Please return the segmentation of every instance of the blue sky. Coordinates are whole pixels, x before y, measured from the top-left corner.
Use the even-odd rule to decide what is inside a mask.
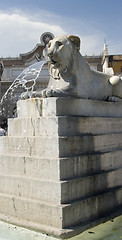
[[[122,54],[122,29],[121,25],[122,21],[122,0],[80,0],[44,0],[0,0],[0,46],[1,44],[0,56],[7,57],[7,56],[16,57],[18,54],[27,52],[33,49],[37,43],[39,43],[41,34],[46,31],[51,32],[55,35],[67,34],[71,34],[79,36],[81,40],[81,52],[84,56],[85,54],[90,55],[95,54],[97,55],[101,53],[103,49],[104,41],[108,44],[108,48],[109,54]]]

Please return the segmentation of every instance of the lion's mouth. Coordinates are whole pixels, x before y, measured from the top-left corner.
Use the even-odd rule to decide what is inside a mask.
[[[59,68],[61,65],[62,60],[57,59],[59,60],[57,60],[52,57],[49,57],[47,62],[48,62],[54,66],[54,68]]]
[[[50,62],[55,68],[59,68],[61,64],[61,61],[55,60],[52,58],[51,57]]]
[[[51,63],[55,65],[57,62],[58,64],[58,62],[52,59],[51,58]]]

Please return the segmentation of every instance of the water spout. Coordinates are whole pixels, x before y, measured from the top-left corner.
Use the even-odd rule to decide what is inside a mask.
[[[36,84],[36,80],[37,80],[39,76],[43,66],[46,62],[47,61],[43,60],[38,62],[34,64],[33,64],[27,68],[18,76],[7,90],[3,96],[0,102],[0,117],[5,111],[5,105],[3,108],[3,103],[7,102],[6,101],[14,99],[14,96],[13,96],[15,89],[21,87],[28,92],[29,90],[30,94],[30,98]]]

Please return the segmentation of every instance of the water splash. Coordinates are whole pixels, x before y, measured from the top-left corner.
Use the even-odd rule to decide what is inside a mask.
[[[46,61],[44,60],[41,61],[36,63],[30,66],[23,71],[14,81],[5,93],[2,98],[0,102],[0,115],[4,114],[5,110],[5,107],[3,107],[4,103],[8,101],[9,100],[13,100],[14,98],[14,92],[17,88],[21,87],[28,92],[29,90],[30,94],[30,98],[31,96],[33,91],[36,84],[36,81],[38,78],[42,69],[42,68]]]

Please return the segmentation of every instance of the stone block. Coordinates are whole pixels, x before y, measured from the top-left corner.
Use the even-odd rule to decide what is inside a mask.
[[[75,225],[76,227],[76,228],[81,225],[82,227],[82,224],[86,224],[95,220],[97,220],[98,216],[101,218],[102,218],[108,215],[113,211],[114,215],[115,213],[115,208],[117,212],[117,209],[121,207],[122,199],[122,188],[118,188],[105,193],[99,194],[96,196],[85,199],[81,201],[77,201],[71,204],[67,204],[63,209],[63,216],[65,216],[63,220],[63,228],[70,228],[74,226],[74,232],[75,230]]]
[[[59,180],[59,163],[58,159],[43,158],[37,157],[22,157],[20,156],[0,155],[0,175],[2,174],[8,176],[17,176],[35,178],[39,178],[49,180],[53,179],[54,180]]]
[[[95,135],[113,133],[118,133],[122,132],[122,119],[120,118],[94,117],[87,117],[73,116],[75,117],[67,116],[57,116],[53,117],[44,117],[34,118],[36,117],[30,118],[22,118],[8,119],[8,135],[11,136],[15,136],[15,132],[17,137],[18,136],[52,136],[56,135],[63,136],[68,136],[83,135],[90,134]]]
[[[77,156],[83,154],[89,154],[93,153],[106,152],[118,150],[122,149],[122,134],[120,133],[116,134],[100,135],[91,136],[93,135],[78,136],[74,136],[60,137],[59,140],[59,157]]]
[[[50,117],[57,116],[75,116],[104,117],[122,117],[122,113],[121,102],[111,102],[92,100],[78,98],[64,97],[57,98],[53,97],[51,98],[33,98],[25,100],[22,100],[18,101],[17,105],[17,109],[18,117],[39,117],[43,116],[46,117],[52,116]]]
[[[85,135],[89,134],[90,135],[95,135],[113,133],[118,133],[122,132],[122,118],[118,118],[96,117],[92,117],[74,116],[65,116],[61,117],[62,116],[58,117],[58,134],[64,136],[66,136]]]
[[[6,194],[12,195],[23,198],[28,198],[33,200],[33,199],[42,201],[43,202],[51,203],[56,204],[60,204],[61,202],[61,183],[57,181],[57,182],[53,180],[46,180],[35,178],[25,177],[19,176],[21,177],[15,176],[8,176],[0,175],[0,192]]]
[[[51,226],[53,226],[54,229],[53,230],[56,228],[62,228],[62,209],[60,205],[50,204],[47,202],[42,202],[40,201],[27,198],[18,197],[13,195],[3,194],[1,192],[0,197],[0,211],[1,215],[5,215],[4,216],[2,219],[2,220],[6,219],[6,217],[4,217],[9,215],[8,220],[10,222],[12,222],[12,218],[15,218],[16,222],[19,219],[22,226],[28,227],[29,223],[30,222],[39,224],[43,226],[44,225],[48,226],[47,227],[47,229]],[[41,230],[44,231],[44,228]]]
[[[122,152],[121,150],[119,151],[114,151],[105,153],[101,153],[84,155],[76,156],[74,157],[60,158],[59,162],[60,166],[59,165],[60,171],[60,179],[63,180],[78,178],[84,176],[92,175],[97,173],[104,172],[116,169],[122,168]]]
[[[10,118],[12,119],[8,119],[8,136],[34,136],[35,134],[35,118]]]
[[[0,138],[0,150],[2,154],[7,153],[15,155],[25,156],[48,157],[50,153],[51,158],[60,157],[77,156],[77,155],[94,153],[101,152],[105,152],[117,150],[122,149],[122,133],[116,133],[118,134],[99,135],[93,136],[89,135],[83,136],[67,136],[55,137],[37,136],[31,137],[33,136],[25,137],[12,137],[14,136]]]
[[[121,206],[122,196],[122,189],[118,188],[108,192],[100,194],[96,196],[82,200],[83,201],[77,201],[71,204],[63,204],[63,206],[59,205],[56,206],[35,200],[24,198],[17,197],[4,194],[0,194],[0,218],[5,221],[23,226],[29,228],[38,230],[49,234],[49,233],[62,238],[67,238],[73,236],[94,225],[103,220],[107,218],[108,220],[108,216],[115,216]],[[10,217],[6,217],[9,211]],[[98,222],[98,214],[100,218]],[[23,206],[23,211],[21,210]]]
[[[83,176],[88,176],[88,175],[112,170],[117,169],[122,167],[122,152],[121,150],[119,151],[114,151],[106,153],[97,154],[81,155],[82,156],[54,159],[49,158],[33,157],[29,156],[29,157],[12,156],[8,155],[0,155],[0,174],[12,176],[26,176],[34,178],[50,179],[57,180],[65,180],[82,177]]]
[[[73,116],[81,116],[100,117],[122,117],[122,113],[121,102],[111,102],[92,100],[76,98],[64,97],[66,98],[61,97],[63,98],[47,98],[43,99],[43,103],[42,116]]]
[[[32,117],[34,118],[21,118],[9,119],[8,122],[8,127],[9,125],[8,131],[8,135],[11,136],[15,136],[15,132],[16,134],[16,136],[51,136],[58,135],[58,117],[52,118],[43,118],[45,117],[38,118]]]
[[[57,204],[61,204],[72,203],[72,202],[77,200],[86,198],[91,197],[100,193],[110,191],[111,188],[113,188],[121,186],[121,185],[122,168],[117,170],[96,174],[80,178],[73,179],[65,181],[44,180],[40,177],[41,178],[32,178],[23,176],[12,176],[0,175],[0,192],[3,193],[21,197],[24,198],[28,198]]]
[[[117,170],[101,173],[92,175],[80,178],[68,180],[63,181],[63,182],[61,185],[61,203],[65,204],[67,203],[71,203],[75,201],[92,197],[96,195],[98,195],[105,192],[109,192],[111,188],[121,187],[121,180],[122,172],[122,168]]]
[[[17,102],[17,113],[18,117],[38,117],[42,116],[42,100],[39,98],[32,98],[25,100],[21,100]]]
[[[58,142],[58,138],[54,137],[31,137],[15,137],[11,136],[13,137],[4,137],[0,138],[0,151],[2,155],[6,154],[16,156],[27,156],[44,157],[48,157],[49,155],[49,153],[51,158],[55,157],[54,158],[59,156]]]

